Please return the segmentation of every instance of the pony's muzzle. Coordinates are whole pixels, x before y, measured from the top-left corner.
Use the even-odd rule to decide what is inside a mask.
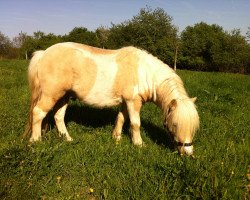
[[[182,145],[183,146],[179,146],[177,147],[179,152],[181,155],[185,155],[189,156],[193,155],[193,145],[188,146]]]

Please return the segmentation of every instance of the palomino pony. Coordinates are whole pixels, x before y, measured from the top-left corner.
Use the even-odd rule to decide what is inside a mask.
[[[75,43],[68,42],[54,45],[43,51],[39,51],[35,52],[29,66],[28,74],[31,91],[31,104],[29,116],[29,122],[26,128],[26,134],[31,134],[30,142],[41,140],[41,128],[42,122],[49,111],[53,108],[55,109],[55,122],[58,130],[61,135],[65,136],[66,140],[71,141],[72,139],[67,130],[65,125],[64,118],[70,97],[78,98],[84,104],[100,108],[118,105],[122,105],[121,110],[118,114],[112,135],[118,142],[121,138],[123,123],[128,116],[130,120],[131,135],[133,144],[141,146],[143,142],[140,133],[140,110],[143,103],[149,101],[153,102],[162,109],[164,117],[164,124],[170,132],[176,143],[181,154],[192,155],[193,151],[192,139],[199,126],[199,117],[194,103],[194,99],[189,98],[183,86],[183,83],[179,76],[167,65],[155,57],[145,51],[132,47],[127,47],[116,50],[106,50]]]

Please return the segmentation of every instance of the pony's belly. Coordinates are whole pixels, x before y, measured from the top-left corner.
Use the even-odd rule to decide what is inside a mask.
[[[122,98],[120,97],[115,97],[110,95],[106,95],[103,93],[95,93],[97,94],[92,94],[88,95],[80,100],[85,104],[88,105],[95,107],[100,107],[98,108],[106,107],[110,107],[118,105],[122,103]]]

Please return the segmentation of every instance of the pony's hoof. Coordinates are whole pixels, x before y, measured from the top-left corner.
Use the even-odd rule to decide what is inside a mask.
[[[134,142],[133,144],[138,147],[143,148],[141,147],[146,147],[146,144],[142,141],[140,142]]]
[[[72,139],[69,135],[69,137],[66,137],[66,141],[71,142],[73,141],[73,137]]]
[[[112,137],[116,142],[119,142],[121,139],[121,134],[118,134],[114,133],[113,132]]]
[[[41,141],[41,137],[37,138],[35,138],[31,137],[29,140],[30,143],[32,143],[36,142]]]

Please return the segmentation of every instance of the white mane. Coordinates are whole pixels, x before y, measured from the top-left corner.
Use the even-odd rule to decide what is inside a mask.
[[[170,78],[164,81],[160,86],[158,90],[158,98],[160,106],[162,109],[165,117],[167,118],[169,114],[170,105],[169,105],[172,100],[176,100],[177,104],[171,115],[171,118],[169,122],[171,126],[175,126],[176,124],[175,123],[179,124],[178,125],[176,132],[176,137],[179,138],[187,138],[186,140],[190,140],[188,139],[189,137],[191,141],[194,135],[194,134],[199,127],[199,118],[194,101],[193,99],[189,98],[183,86],[183,83],[181,79],[176,74],[172,74],[174,75]],[[181,141],[184,142],[188,142],[186,141]]]

